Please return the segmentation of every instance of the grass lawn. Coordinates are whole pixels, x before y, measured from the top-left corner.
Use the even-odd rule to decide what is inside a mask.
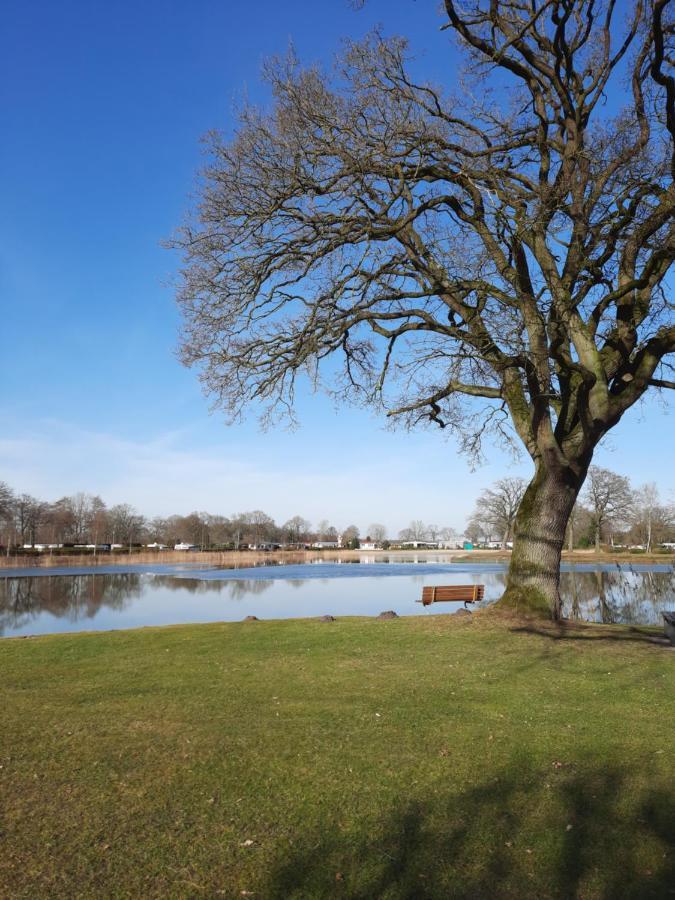
[[[125,897],[572,898],[675,897],[675,652],[647,641],[648,630],[584,626],[560,631],[481,613],[468,617],[433,616],[393,620],[289,621],[207,625],[0,641],[2,732],[0,740],[0,897]]]

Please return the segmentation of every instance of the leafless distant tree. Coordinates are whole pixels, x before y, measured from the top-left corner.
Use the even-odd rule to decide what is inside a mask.
[[[0,538],[0,542],[5,544],[7,554],[9,555],[11,545],[15,537],[14,512],[15,495],[11,487],[4,482],[0,482],[0,527],[2,530]]]
[[[21,544],[35,544],[38,538],[39,531],[45,519],[47,511],[47,504],[28,494],[24,493],[15,496],[11,508],[13,515],[13,530]]]
[[[210,543],[210,537],[208,525],[208,514],[195,511],[185,516],[176,517],[172,524],[177,529],[180,541],[200,547],[202,549]]]
[[[330,524],[330,523],[326,518],[318,522],[316,536],[317,534],[317,540],[324,541],[338,541],[338,533],[336,528]]]
[[[666,371],[675,348],[673,309],[664,281],[673,259],[675,88],[672,69],[673,13],[666,0],[499,0],[445,1],[446,27],[458,40],[469,74],[453,93],[411,77],[405,40],[374,37],[348,47],[333,77],[288,60],[266,69],[275,97],[271,113],[245,107],[234,141],[212,135],[198,208],[175,240],[186,258],[178,297],[184,316],[183,361],[198,366],[205,389],[235,418],[253,401],[273,413],[290,413],[299,372],[321,384],[324,359],[341,358],[344,372],[335,394],[370,404],[411,425],[427,422],[455,430],[463,447],[475,456],[486,434],[522,442],[536,470],[520,507],[504,604],[559,611],[559,561],[567,521],[599,441],[649,389],[675,388]]]
[[[482,514],[482,510],[476,509],[472,514],[467,522],[465,532],[468,539],[475,544],[481,544],[491,540],[492,536],[491,527]]]
[[[675,524],[675,511],[671,505],[661,501],[657,485],[652,482],[642,486],[633,494],[632,525],[631,531],[648,552],[652,549],[655,542],[663,541],[667,539],[671,530]]]
[[[228,543],[231,537],[231,522],[226,516],[215,514],[206,514],[206,519],[209,533],[210,543],[221,546]]]
[[[368,533],[372,540],[377,543],[381,543],[387,539],[387,527],[380,523],[372,523],[368,529]]]
[[[527,486],[527,482],[523,478],[513,477],[498,480],[492,487],[482,491],[476,503],[476,516],[488,526],[492,533],[496,533],[504,548],[512,539],[517,513]]]
[[[427,525],[421,520],[412,520],[408,527],[399,532],[399,539],[406,541],[420,541],[428,539],[428,532]]]
[[[274,519],[261,510],[255,510],[241,514],[241,518],[244,528],[244,532],[248,542],[256,545],[268,541],[275,526]]]
[[[11,516],[14,499],[14,493],[10,487],[4,482],[0,481],[0,521],[5,520]]]
[[[604,468],[592,465],[589,470],[584,495],[584,499],[589,510],[594,534],[595,548],[599,551],[603,535],[615,529],[618,525],[629,521],[634,502],[629,480],[625,477]]]
[[[341,537],[342,547],[349,547],[350,544],[354,544],[358,541],[360,533],[358,527],[354,525],[349,525],[343,532]]]
[[[285,533],[287,540],[293,543],[300,543],[306,539],[311,529],[311,523],[307,520],[300,516],[296,515],[283,525],[282,529]]]
[[[584,507],[578,500],[574,506],[568,520],[566,536],[567,548],[570,553],[574,550],[579,534],[583,532],[587,532],[590,528],[590,520],[591,518],[589,510]]]
[[[108,516],[109,539],[111,543],[131,544],[140,540],[144,527],[144,518],[134,507],[128,504],[118,504],[109,509]]]

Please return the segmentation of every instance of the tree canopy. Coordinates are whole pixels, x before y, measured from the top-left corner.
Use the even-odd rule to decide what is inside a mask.
[[[298,373],[320,384],[325,364],[330,391],[378,407],[392,419],[454,428],[465,451],[478,454],[486,434],[522,441],[540,477],[522,509],[529,520],[554,507],[542,493],[542,473],[557,480],[558,516],[538,528],[561,534],[598,442],[650,388],[674,388],[675,323],[666,279],[675,249],[673,19],[666,0],[639,0],[618,6],[613,0],[472,0],[461,5],[445,0],[445,27],[456,37],[469,78],[447,89],[412,76],[407,41],[375,34],[360,43],[348,43],[333,72],[302,68],[292,56],[265,68],[275,101],[270,111],[245,107],[233,141],[212,133],[197,207],[175,241],[186,257],[178,297],[184,316],[182,351],[184,363],[195,365],[214,402],[236,418],[252,401],[273,413],[291,414]]]

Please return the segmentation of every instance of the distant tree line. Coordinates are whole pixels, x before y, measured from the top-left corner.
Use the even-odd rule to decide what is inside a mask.
[[[568,549],[593,546],[598,552],[603,545],[635,547],[649,551],[660,544],[675,541],[675,503],[661,499],[656,483],[650,483],[634,488],[627,477],[598,466],[590,466],[585,484],[568,522],[566,540]],[[527,485],[526,480],[519,478],[505,478],[499,480],[480,494],[467,526],[466,536],[476,544],[498,541],[506,547],[513,539],[516,515]]]
[[[298,546],[319,542],[355,549],[367,542],[383,547],[404,543],[456,543],[467,539],[477,545],[511,544],[517,512],[527,484],[523,478],[502,478],[480,493],[463,535],[453,528],[415,520],[389,540],[385,525],[373,521],[363,537],[355,524],[339,530],[325,518],[315,525],[299,514],[280,525],[262,509],[225,515],[194,511],[187,515],[147,518],[129,504],[107,505],[100,496],[81,492],[49,502],[16,491],[0,481],[0,544],[5,551],[42,544],[70,546],[116,546],[127,549],[140,546],[188,544],[203,549],[236,549],[267,544]],[[653,482],[634,489],[626,477],[594,465],[568,523],[567,548],[594,546],[598,549],[604,544],[636,546],[649,550],[661,543],[675,541],[675,504],[661,500],[657,486]]]
[[[43,544],[71,546],[94,545],[116,545],[129,548],[140,545],[157,544],[173,547],[177,544],[189,544],[203,549],[235,548],[265,544],[301,545],[319,541],[358,548],[360,533],[358,526],[350,525],[340,531],[325,518],[315,525],[299,514],[278,525],[271,516],[260,509],[226,515],[195,511],[187,515],[148,518],[129,504],[107,505],[100,496],[81,492],[49,502],[15,491],[4,482],[0,482],[0,544],[5,549]],[[387,533],[385,526],[374,522],[367,531],[374,542],[386,543]]]
[[[125,546],[163,544],[172,547],[182,542],[205,549],[211,547],[234,547],[271,542],[300,544],[309,540],[338,541],[338,530],[327,521],[321,521],[315,530],[303,516],[296,515],[280,526],[262,510],[237,513],[230,516],[196,511],[187,515],[147,518],[129,504],[106,505],[100,496],[81,492],[52,502],[47,502],[26,494],[15,493],[7,484],[0,482],[0,542],[4,547],[40,544],[91,545],[114,544]]]

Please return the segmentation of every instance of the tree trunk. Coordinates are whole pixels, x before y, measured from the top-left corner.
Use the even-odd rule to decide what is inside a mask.
[[[585,469],[580,473],[565,467],[548,468],[540,461],[536,467],[534,476],[525,493],[516,518],[513,548],[505,593],[497,605],[526,613],[561,618],[561,603],[559,589],[561,555],[568,521],[585,476]]]

